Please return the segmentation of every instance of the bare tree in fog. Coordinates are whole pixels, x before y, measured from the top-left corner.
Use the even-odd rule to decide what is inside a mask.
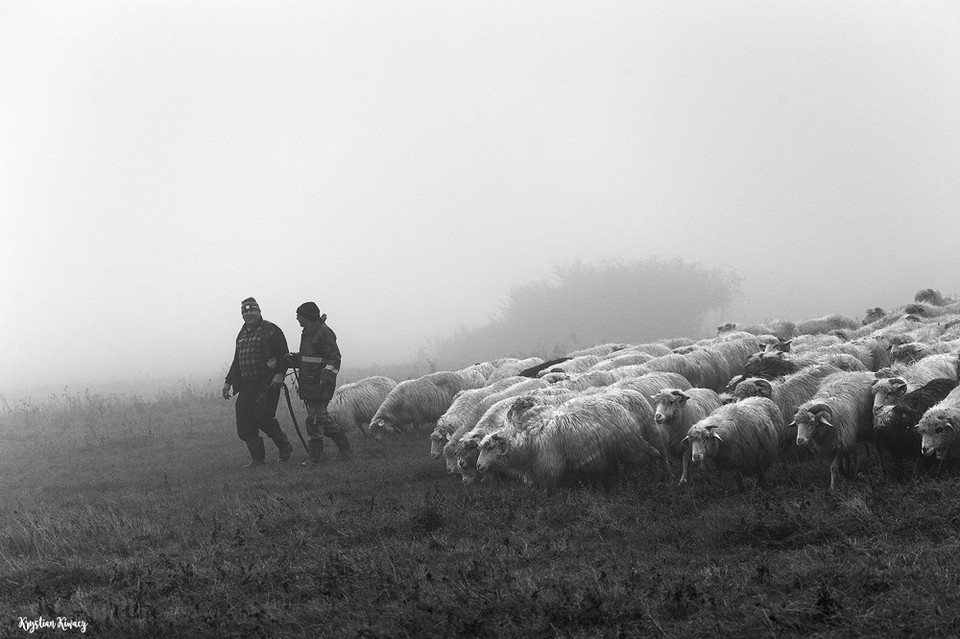
[[[455,367],[469,362],[487,360],[502,356],[538,355],[545,358],[561,356],[571,351],[598,343],[613,342],[637,343],[670,337],[699,335],[708,312],[727,307],[739,293],[740,277],[728,268],[710,268],[680,260],[647,259],[642,261],[589,264],[578,262],[554,269],[555,281],[541,281],[514,287],[502,309],[500,317],[483,326],[461,330],[456,334],[439,340],[435,348],[435,360],[441,367]]]

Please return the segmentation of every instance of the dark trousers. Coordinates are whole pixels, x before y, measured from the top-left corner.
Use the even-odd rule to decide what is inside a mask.
[[[281,391],[279,387],[273,388],[256,383],[241,382],[235,405],[237,431],[238,437],[250,446],[257,446],[255,442],[260,442],[259,432],[263,431],[281,450],[290,446],[288,438],[281,428],[275,415],[278,405]],[[257,454],[255,448],[251,448],[251,454],[262,461],[262,454]],[[258,448],[262,452],[262,444]]]
[[[341,426],[334,421],[327,411],[329,400],[304,400],[307,411],[306,428],[309,438],[309,453],[312,461],[318,462],[323,451],[323,438],[325,434],[334,441],[342,455],[348,455],[352,453],[351,447],[346,435]]]

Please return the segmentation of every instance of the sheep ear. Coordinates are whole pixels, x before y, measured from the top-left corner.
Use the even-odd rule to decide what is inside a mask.
[[[683,444],[689,442],[690,438],[689,439],[689,434],[682,439],[680,443]]]
[[[796,420],[792,420],[787,426],[789,428],[797,428],[798,426]]]
[[[955,427],[953,423],[950,419],[946,419],[944,423],[946,427],[953,431],[955,430]]]
[[[713,432],[712,435],[715,439],[722,443],[723,441],[723,439],[715,432]]]
[[[817,420],[826,426],[831,428],[835,428],[833,424],[826,417],[824,412],[817,413]]]

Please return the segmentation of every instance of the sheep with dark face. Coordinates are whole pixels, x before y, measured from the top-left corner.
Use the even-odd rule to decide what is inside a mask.
[[[541,424],[524,430],[507,428],[488,434],[481,440],[477,466],[481,472],[496,469],[519,478],[525,483],[553,487],[566,478],[584,481],[605,481],[615,477],[618,471],[640,469],[659,457],[659,453],[641,436],[635,418],[618,403],[599,394],[571,399],[561,405],[554,415]]]
[[[689,480],[688,474],[690,458],[690,448],[683,445],[683,440],[691,426],[707,416],[722,405],[719,395],[712,390],[693,388],[682,390],[674,388],[665,388],[654,395],[655,419],[670,457],[674,461],[680,461],[682,465],[681,485]]]
[[[366,435],[365,426],[372,418],[391,390],[397,385],[396,381],[384,376],[372,376],[355,382],[342,385],[337,388],[328,406],[328,412],[335,422],[343,428],[349,430],[357,427]]]
[[[719,470],[735,473],[739,490],[743,491],[743,475],[756,476],[758,485],[765,487],[765,473],[775,461],[783,438],[784,425],[780,409],[769,398],[752,397],[720,407],[691,427],[686,436],[690,445],[692,463],[699,463],[711,459]]]
[[[876,446],[881,456],[888,455],[893,462],[889,472],[896,478],[903,478],[905,462],[918,461],[918,466],[925,466],[927,471],[934,468],[933,457],[921,457],[921,435],[917,430],[918,422],[926,412],[941,401],[958,385],[957,380],[948,378],[932,379],[922,386],[904,394],[891,405],[885,406],[875,416],[874,426]]]
[[[369,427],[370,433],[377,441],[381,441],[384,432],[398,433],[405,427],[411,426],[415,428],[421,424],[428,424],[433,428],[436,422],[450,407],[456,394],[462,390],[482,386],[478,381],[480,376],[462,376],[452,371],[442,371],[422,376],[418,379],[401,381],[389,393],[371,419]]]
[[[951,391],[946,397],[928,410],[920,419],[917,426],[917,431],[921,437],[921,451],[923,455],[928,456],[934,455],[943,463],[952,463],[960,459],[960,385]]]
[[[876,416],[883,407],[895,404],[906,394],[921,387],[932,380],[940,378],[957,378],[958,359],[956,355],[942,354],[935,354],[924,358],[910,365],[905,366],[895,365],[877,372],[878,379],[873,386],[874,400],[873,409]]]
[[[870,372],[840,372],[826,377],[812,398],[799,407],[790,426],[797,426],[797,446],[809,446],[816,452],[832,458],[830,469],[830,489],[836,489],[838,473],[842,470],[848,479],[855,475],[856,448],[858,443],[871,440],[873,436],[872,387],[876,377]]]

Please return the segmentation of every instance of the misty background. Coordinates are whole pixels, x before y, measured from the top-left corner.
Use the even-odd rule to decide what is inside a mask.
[[[731,283],[734,294],[693,324],[670,324],[706,336],[714,322],[812,318],[837,311],[859,318],[868,307],[903,305],[921,288],[960,293],[960,4],[945,2],[760,1],[524,2],[59,2],[0,0],[0,375],[0,394],[5,400],[65,388],[150,389],[162,380],[222,380],[240,324],[239,301],[252,294],[295,350],[300,336],[294,309],[305,300],[316,301],[338,335],[346,371],[438,360],[463,335],[492,359],[518,350],[559,349],[577,340],[551,337],[557,305],[537,317],[535,301],[581,273],[604,272],[623,284],[645,264],[677,264]],[[597,341],[620,341],[625,330],[648,335],[671,293],[649,285],[625,308],[626,283],[579,305],[576,317],[596,317]],[[501,330],[507,317],[522,318],[515,332]]]

